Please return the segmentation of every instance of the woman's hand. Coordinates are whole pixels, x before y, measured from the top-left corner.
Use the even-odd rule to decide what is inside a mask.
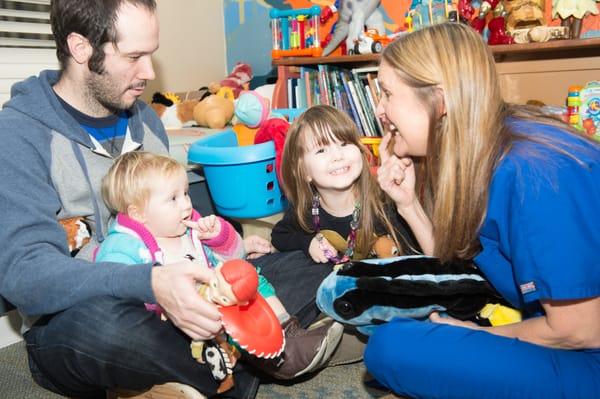
[[[535,344],[553,348],[558,348],[574,350],[600,348],[600,297],[575,300],[551,301],[541,301],[546,315],[530,318],[516,323],[493,327],[482,327],[470,322],[461,321],[451,318],[442,318],[436,313],[430,314],[430,320],[435,323],[453,325],[478,330],[483,330],[496,335],[517,339]]]
[[[311,257],[315,262],[320,263],[325,263],[329,262],[329,259],[324,252],[329,251],[335,255],[338,251],[330,244],[326,238],[322,237],[315,236],[311,241],[309,247],[309,253]]]
[[[416,180],[414,163],[410,157],[399,157],[394,154],[390,154],[387,149],[392,139],[391,133],[387,133],[383,138],[379,147],[379,153],[381,165],[378,169],[377,176],[378,182],[383,191],[387,193],[396,204],[398,208],[406,208],[414,205],[417,200],[415,192],[415,184]]]
[[[392,138],[392,133],[387,133],[381,142],[379,149],[379,153],[381,164],[378,170],[378,182],[382,190],[395,202],[397,211],[406,221],[411,228],[422,250],[425,255],[434,255],[434,249],[435,249],[432,224],[429,218],[418,199],[415,190],[416,180],[415,167],[411,157],[399,157],[387,151]]]
[[[429,315],[429,320],[434,323],[451,325],[461,327],[477,330],[483,330],[484,328],[472,322],[468,321],[463,321],[450,317],[441,317],[438,312],[434,312]]]

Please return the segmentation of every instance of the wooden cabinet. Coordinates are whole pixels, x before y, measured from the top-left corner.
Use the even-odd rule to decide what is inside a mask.
[[[541,43],[535,43],[491,46],[492,53],[494,54],[504,96],[508,102],[524,103],[528,100],[538,100],[550,105],[564,105],[568,87],[572,85],[582,85],[591,80],[600,80],[600,37],[590,39],[562,40]],[[331,64],[346,68],[370,65],[376,65],[379,61],[379,54],[328,57],[297,57],[274,60],[273,65],[277,67],[278,78],[273,97],[273,107],[287,107],[286,80],[295,73],[298,66],[324,64]]]

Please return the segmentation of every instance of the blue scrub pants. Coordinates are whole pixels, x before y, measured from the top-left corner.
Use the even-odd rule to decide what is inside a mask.
[[[475,330],[408,319],[396,319],[378,328],[368,342],[364,357],[366,367],[373,377],[398,395],[420,398],[466,399],[471,398],[550,398],[585,399],[600,398],[600,349],[580,351],[552,349]]]

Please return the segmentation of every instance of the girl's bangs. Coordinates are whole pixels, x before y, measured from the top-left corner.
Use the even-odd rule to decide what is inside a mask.
[[[310,137],[304,136],[304,146],[308,149],[318,146],[325,146],[337,142],[345,142],[354,144],[358,144],[358,134],[353,126],[345,126],[338,121],[327,121],[322,119],[313,121],[309,129],[311,133]]]

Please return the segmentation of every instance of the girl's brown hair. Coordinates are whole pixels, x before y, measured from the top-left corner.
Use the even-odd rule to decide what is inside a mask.
[[[101,192],[108,209],[114,214],[121,212],[126,212],[129,205],[144,206],[148,200],[156,177],[169,177],[179,173],[186,173],[184,166],[175,160],[166,156],[140,151],[126,153],[118,157],[102,180]]]
[[[308,146],[312,144],[326,145],[336,141],[348,143],[357,146],[360,150],[363,157],[362,171],[353,188],[355,196],[361,205],[361,213],[356,243],[356,252],[367,254],[376,240],[376,232],[375,227],[377,223],[382,224],[393,239],[400,253],[406,246],[405,237],[398,237],[385,211],[389,200],[380,188],[369,168],[367,150],[360,141],[360,135],[355,124],[344,112],[327,105],[318,105],[310,108],[294,121],[287,134],[282,159],[281,172],[284,190],[301,228],[308,232],[314,232],[311,213],[314,188],[308,180],[303,160]]]
[[[525,140],[540,142],[560,152],[566,153],[560,144],[513,132],[505,122],[511,117],[534,121],[569,130],[566,124],[543,113],[539,108],[510,105],[503,100],[493,56],[479,34],[466,25],[455,23],[444,23],[435,25],[398,38],[385,49],[382,55],[382,62],[392,67],[401,81],[413,88],[417,96],[430,112],[430,127],[426,157],[418,162],[417,191],[434,227],[435,255],[443,260],[455,258],[470,258],[476,255],[480,248],[477,233],[483,222],[486,214],[490,183],[494,169],[516,141]],[[436,110],[445,109],[445,114],[436,114]],[[441,90],[444,96],[434,95]],[[442,97],[444,107],[440,107]]]

